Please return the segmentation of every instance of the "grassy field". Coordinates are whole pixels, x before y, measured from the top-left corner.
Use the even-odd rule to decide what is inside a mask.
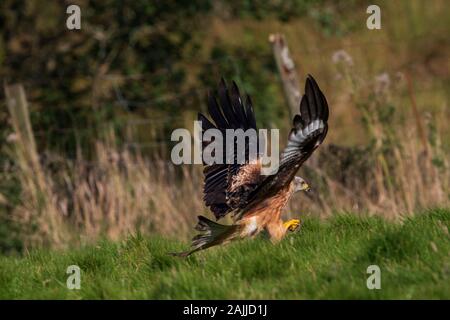
[[[305,220],[302,229],[275,246],[262,237],[208,250],[184,260],[167,255],[167,252],[182,250],[187,244],[158,238],[131,237],[121,242],[103,241],[94,246],[62,251],[33,251],[21,257],[0,257],[0,298],[43,299],[275,299],[337,299],[379,299],[386,298],[411,299],[418,298],[433,299],[450,298],[450,210],[437,209],[418,214],[398,224],[374,217],[359,217],[352,215],[337,215],[325,221],[309,218]],[[68,290],[66,286],[66,268],[70,265],[78,265],[81,269],[81,290]],[[381,270],[381,290],[367,290],[367,266],[377,264]]]

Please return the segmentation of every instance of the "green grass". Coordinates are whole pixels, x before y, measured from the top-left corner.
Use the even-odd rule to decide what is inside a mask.
[[[273,245],[262,237],[207,250],[186,259],[175,258],[165,253],[184,249],[186,244],[159,238],[132,237],[122,242],[103,241],[96,245],[65,251],[53,251],[37,250],[20,257],[0,257],[0,298],[43,299],[209,299],[334,299],[338,298],[349,299],[412,299],[416,298],[435,299],[450,298],[450,210],[438,209],[419,214],[400,223],[394,223],[373,217],[359,217],[352,215],[339,215],[325,221],[310,218],[306,220],[300,232],[291,235],[278,245]],[[82,269],[80,290],[68,290],[66,286],[66,268],[74,263]],[[367,266],[377,264],[381,269],[381,290],[368,290],[366,286]]]

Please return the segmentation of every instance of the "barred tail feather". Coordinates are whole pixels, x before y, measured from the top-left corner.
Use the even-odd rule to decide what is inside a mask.
[[[182,257],[186,257],[197,251],[206,249],[213,246],[227,243],[235,239],[239,234],[239,225],[224,225],[214,222],[203,216],[198,216],[198,222],[195,228],[198,231],[202,232],[194,237],[192,240],[191,249],[187,251],[179,253],[171,253],[172,255]]]

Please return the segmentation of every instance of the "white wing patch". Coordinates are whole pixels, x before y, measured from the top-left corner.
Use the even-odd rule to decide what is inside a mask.
[[[316,131],[321,130],[325,127],[324,122],[319,119],[313,121],[306,127],[302,129],[297,131],[296,133],[292,132],[289,138],[288,144],[282,155],[282,159],[286,160],[293,156],[297,154],[299,147],[304,141]]]

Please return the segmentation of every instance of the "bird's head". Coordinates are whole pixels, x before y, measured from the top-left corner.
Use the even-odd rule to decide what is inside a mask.
[[[294,181],[294,192],[303,191],[309,192],[311,189],[308,183],[302,178],[298,176],[295,176]]]

